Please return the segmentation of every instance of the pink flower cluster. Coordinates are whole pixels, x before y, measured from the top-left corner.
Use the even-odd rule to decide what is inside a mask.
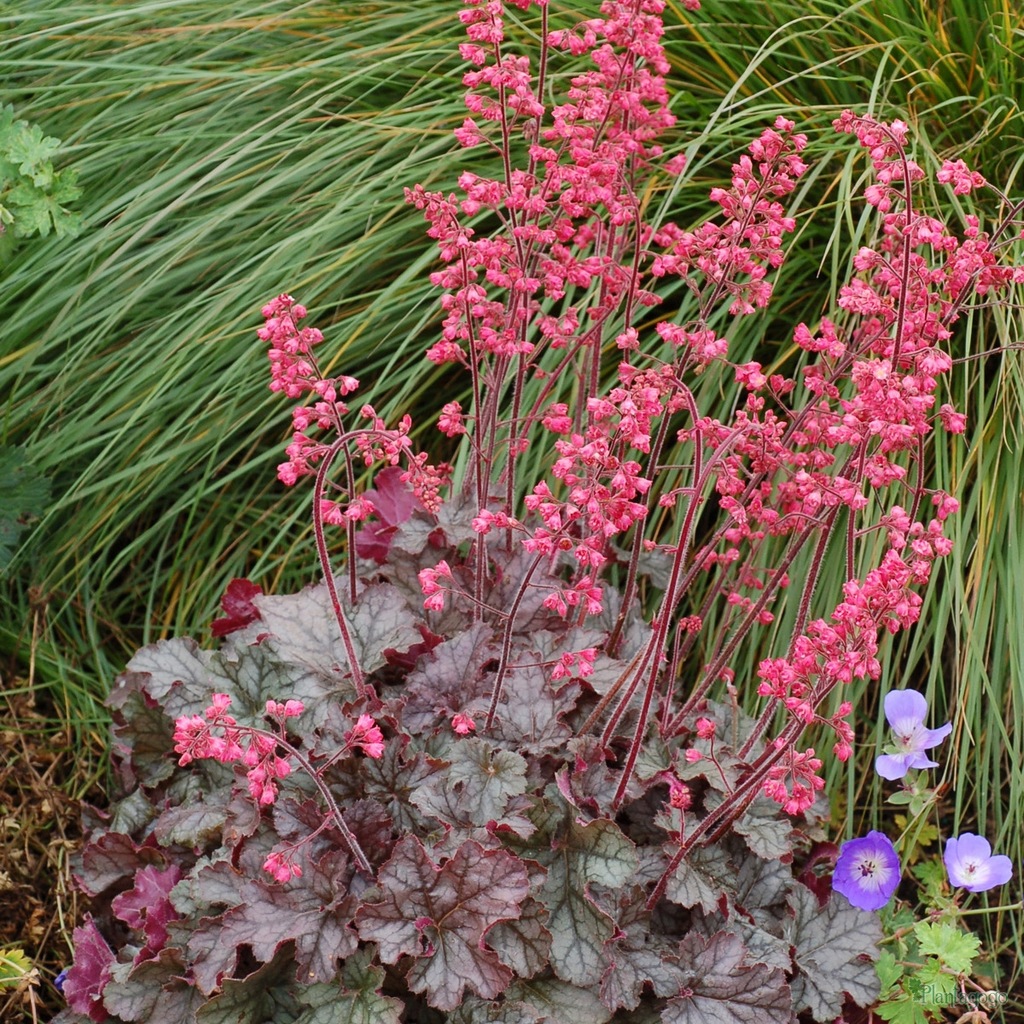
[[[813,747],[801,752],[787,746],[782,762],[771,767],[764,788],[765,794],[781,805],[786,813],[796,815],[804,812],[814,803],[817,794],[824,786],[824,780],[817,774],[822,766],[822,761],[816,757]]]
[[[293,439],[286,449],[288,461],[278,466],[278,477],[284,484],[293,485],[302,477],[315,475],[318,464],[334,450],[332,445],[308,436],[311,429],[345,434],[342,418],[350,408],[340,399],[359,388],[358,379],[345,375],[325,377],[319,369],[312,349],[324,340],[322,333],[314,328],[298,328],[297,323],[307,316],[307,310],[290,295],[281,294],[263,307],[264,326],[257,330],[258,337],[270,345],[271,390],[281,391],[293,399],[309,392],[320,397],[313,404],[293,407]],[[439,494],[451,474],[447,464],[431,465],[425,453],[413,453],[409,435],[412,425],[411,417],[403,416],[396,428],[390,428],[370,405],[363,405],[360,415],[371,422],[371,428],[354,431],[354,442],[368,466],[381,460],[389,465],[407,464],[403,479],[408,482],[426,509],[436,511],[440,502]],[[331,499],[317,499],[317,514],[323,522],[339,525],[363,520],[374,512],[373,505],[364,497],[357,497],[344,508]]]
[[[280,739],[266,730],[248,726],[239,726],[234,717],[227,713],[232,700],[227,694],[213,694],[212,703],[202,716],[182,716],[176,720],[174,732],[175,751],[180,754],[179,764],[183,766],[197,758],[211,758],[224,763],[240,762],[248,767],[246,774],[250,793],[260,806],[272,805],[278,793],[277,781],[286,778],[291,772],[290,761],[277,755]],[[305,709],[300,701],[290,700],[284,703],[267,701],[266,714],[282,723],[285,719],[300,716]]]
[[[174,750],[181,755],[178,763],[183,766],[195,759],[210,758],[225,763],[241,763],[247,767],[246,775],[250,794],[260,806],[273,804],[279,792],[277,783],[291,774],[292,766],[288,758],[279,756],[279,749],[295,755],[283,732],[284,721],[302,715],[304,708],[303,702],[293,699],[282,702],[266,701],[266,715],[278,723],[279,728],[277,734],[256,726],[240,725],[228,711],[232,700],[227,694],[213,694],[212,702],[203,715],[183,716],[176,719],[173,737],[175,742]],[[354,727],[346,735],[346,749],[359,749],[372,758],[381,758],[384,748],[383,734],[371,715],[364,714],[359,717]]]
[[[730,297],[729,313],[743,316],[768,305],[773,290],[766,273],[783,263],[782,237],[796,228],[794,219],[786,215],[779,199],[792,192],[807,167],[800,155],[807,143],[806,135],[795,132],[795,123],[780,116],[771,129],[766,129],[733,167],[731,188],[714,188],[709,195],[721,207],[725,218],[720,224],[710,219],[694,231],[682,231],[673,224],[666,224],[653,234],[653,241],[666,251],[655,259],[650,270],[653,276],[699,274],[703,282],[702,314],[707,315],[724,295]],[[658,324],[659,333],[673,345],[689,345],[698,364],[725,355],[725,342],[715,337],[702,323],[696,330]]]
[[[368,757],[376,759],[382,757],[385,747],[383,734],[371,715],[365,714],[359,716],[355,727],[346,734],[346,747],[350,749],[357,748],[363,751]]]
[[[444,290],[442,338],[427,354],[432,361],[469,363],[484,356],[497,360],[538,355],[544,349],[593,344],[597,335],[581,328],[577,308],[568,305],[557,318],[542,314],[541,301],[562,299],[570,288],[578,290],[600,283],[600,300],[590,317],[600,322],[625,301],[653,302],[653,297],[637,291],[631,249],[639,243],[637,199],[630,184],[631,173],[663,154],[654,139],[673,124],[663,77],[668,68],[660,42],[663,0],[605,1],[598,17],[571,30],[545,32],[544,46],[590,56],[592,68],[573,77],[566,102],[548,109],[543,102],[543,82],[532,76],[528,58],[503,53],[504,27],[500,0],[468,4],[462,15],[471,41],[461,47],[462,56],[475,67],[464,75],[470,116],[456,134],[466,147],[486,143],[496,131],[507,153],[521,130],[527,139],[523,169],[509,168],[502,181],[466,172],[458,179],[464,198],[425,191],[420,185],[406,191],[406,200],[424,212],[446,267],[430,279]],[[464,220],[486,210],[498,212],[508,231],[482,238]],[[592,227],[597,212],[615,228],[602,239]]]

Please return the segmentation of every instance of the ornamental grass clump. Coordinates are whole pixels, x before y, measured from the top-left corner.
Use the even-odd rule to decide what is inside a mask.
[[[456,133],[461,145],[496,157],[494,177],[474,155],[454,194],[407,189],[437,245],[443,323],[426,359],[470,379],[472,402],[442,404],[432,436],[406,416],[389,424],[362,396],[299,301],[282,293],[262,308],[274,390],[298,401],[279,479],[289,487],[311,477],[314,531],[324,581],[297,594],[270,596],[243,579],[227,590],[216,652],[179,638],[140,650],[111,695],[121,798],[95,822],[76,875],[96,906],[77,934],[63,1021],[477,1022],[748,1019],[829,1021],[879,996],[877,916],[831,895],[820,744],[845,761],[853,747],[849,683],[879,677],[882,637],[913,626],[957,499],[926,486],[926,448],[934,426],[958,434],[965,419],[938,396],[952,360],[943,347],[965,305],[1020,281],[975,217],[962,237],[919,208],[917,186],[926,173],[909,157],[907,127],[845,112],[834,125],[866,147],[874,174],[864,198],[878,213],[877,241],[860,249],[833,314],[793,325],[794,356],[773,367],[729,361],[730,323],[766,310],[796,219],[786,206],[806,169],[807,136],[783,116],[766,127],[711,195],[717,213],[695,226],[647,219],[653,191],[686,185],[686,160],[663,150],[671,130],[660,0],[605,0],[599,18],[561,23],[543,1],[465,0],[468,117]],[[877,844],[835,871],[890,877],[887,851]],[[536,63],[510,45],[511,16],[526,18],[540,49]],[[957,193],[982,186],[981,177],[950,161],[939,173]],[[847,555],[842,586],[819,577],[832,544]],[[899,755],[915,767],[932,740],[913,734]],[[372,491],[356,492],[357,466],[376,470]],[[753,650],[757,674],[736,671]]]

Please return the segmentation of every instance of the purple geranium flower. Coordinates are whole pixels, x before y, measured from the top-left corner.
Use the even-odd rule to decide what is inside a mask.
[[[1009,881],[1013,873],[1012,864],[1008,856],[1002,855],[993,856],[989,842],[983,837],[970,833],[964,833],[960,837],[947,839],[944,855],[944,861],[952,885],[962,887],[971,892],[984,891]]]
[[[937,729],[929,729],[923,724],[928,712],[928,705],[923,695],[913,690],[896,690],[887,694],[884,703],[885,714],[893,733],[895,753],[879,755],[874,766],[879,775],[888,780],[902,779],[909,770],[936,767],[937,763],[929,759],[924,752],[940,743],[953,729],[949,722]]]
[[[900,882],[901,870],[898,856],[892,843],[884,834],[872,830],[865,837],[849,840],[842,845],[833,874],[832,885],[834,890],[842,894],[854,906],[864,910],[878,910],[888,902]]]

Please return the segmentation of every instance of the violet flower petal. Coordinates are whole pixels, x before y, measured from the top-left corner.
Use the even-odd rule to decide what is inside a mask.
[[[900,883],[901,869],[898,856],[892,843],[885,835],[876,831],[871,831],[865,837],[849,840],[842,845],[833,873],[832,888],[842,894],[853,906],[870,911],[877,910],[886,905]]]
[[[892,730],[896,754],[881,755],[876,761],[876,771],[883,777],[890,780],[903,778],[909,770],[935,767],[939,764],[928,758],[923,752],[942,742],[952,729],[952,723],[947,723],[937,729],[929,729],[923,724],[928,712],[927,702],[922,694],[913,690],[894,690],[887,694],[884,701],[885,716]]]
[[[1013,875],[1013,867],[1009,857],[1002,855],[992,855],[990,843],[985,838],[972,833],[965,833],[958,837],[948,839],[943,858],[951,884],[971,892],[985,891],[1008,882]]]

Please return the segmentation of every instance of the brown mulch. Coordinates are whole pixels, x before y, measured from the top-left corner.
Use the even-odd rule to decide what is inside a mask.
[[[21,949],[35,968],[16,989],[0,988],[0,1022],[49,1021],[65,1004],[53,985],[54,978],[70,961],[72,929],[79,921],[79,899],[70,880],[70,859],[81,840],[81,802],[78,797],[97,799],[96,776],[100,745],[83,747],[83,738],[54,724],[66,717],[45,706],[45,697],[38,700],[27,682],[0,675],[0,949]]]

